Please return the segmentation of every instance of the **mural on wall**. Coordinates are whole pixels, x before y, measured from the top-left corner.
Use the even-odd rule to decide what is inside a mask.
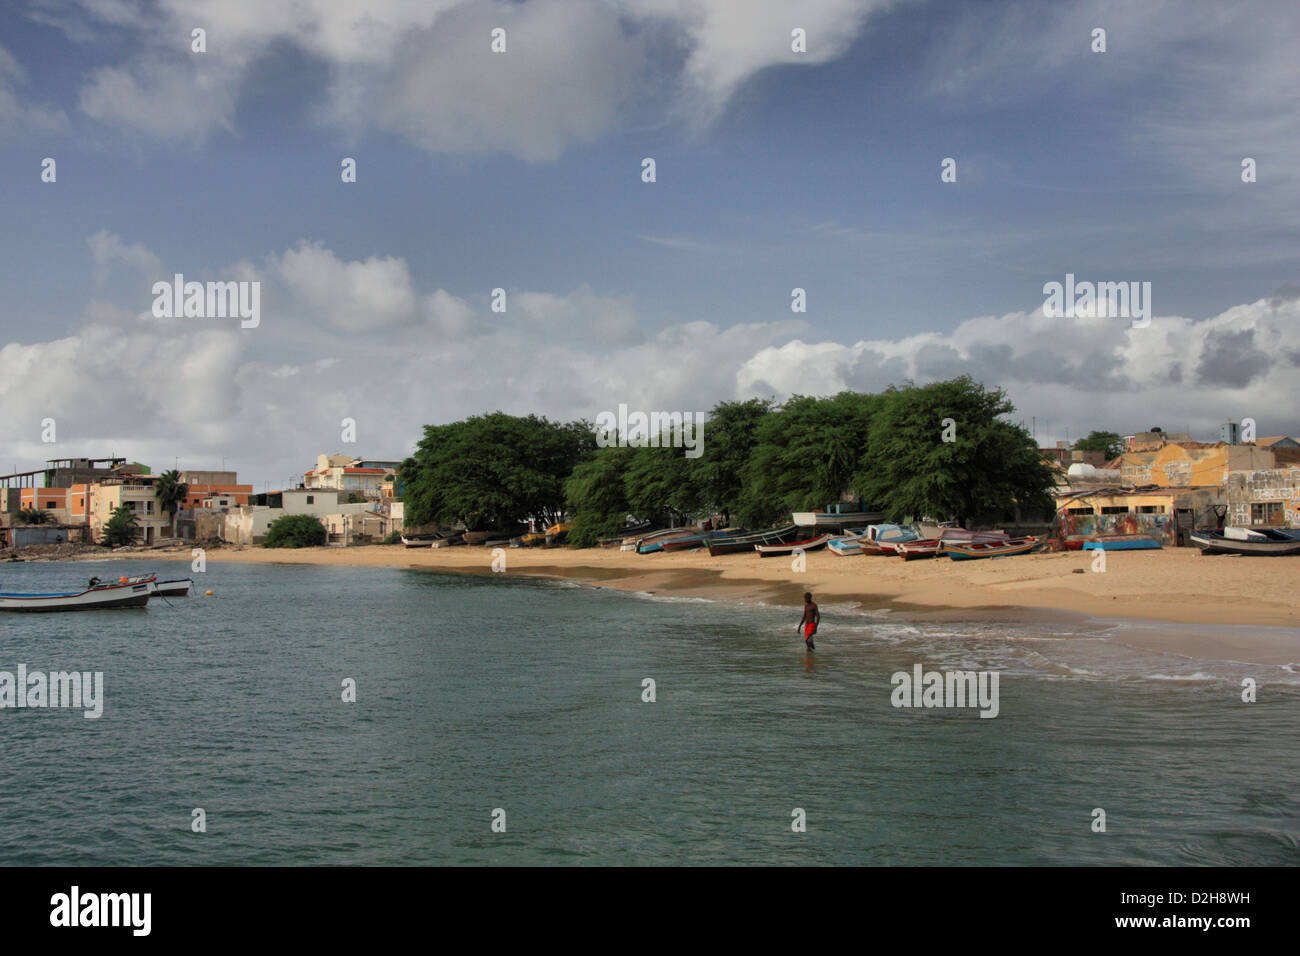
[[[1176,543],[1176,524],[1172,515],[1137,513],[1131,512],[1115,514],[1070,514],[1062,512],[1055,517],[1053,537],[1067,544],[1081,545],[1084,540],[1096,535],[1147,535],[1157,538],[1163,545],[1173,547]]]

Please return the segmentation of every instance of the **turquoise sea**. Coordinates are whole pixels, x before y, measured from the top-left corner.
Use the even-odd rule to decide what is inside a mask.
[[[815,655],[804,652],[790,608],[670,599],[501,575],[466,577],[419,571],[221,564],[195,575],[199,597],[152,602],[146,611],[0,616],[0,671],[103,671],[104,716],[88,721],[79,710],[0,709],[0,864],[128,865],[445,864],[1294,864],[1300,860],[1300,667],[1195,661],[1126,645],[1123,621],[1070,625],[908,622],[890,614],[827,605]],[[999,715],[983,720],[974,709],[908,709],[891,707],[891,674],[916,666],[998,672]],[[188,564],[107,562],[4,566],[0,590],[43,590],[152,569],[162,577],[190,576]],[[1258,702],[1241,702],[1241,679],[1258,680]],[[1106,832],[1092,832],[1095,808],[1106,810]],[[344,679],[356,681],[356,703],[342,701]],[[206,813],[206,833],[190,827],[195,808]],[[642,702],[644,680],[654,680],[655,701]],[[505,833],[492,830],[497,809],[504,811]],[[797,809],[806,817],[806,832],[793,832]]]

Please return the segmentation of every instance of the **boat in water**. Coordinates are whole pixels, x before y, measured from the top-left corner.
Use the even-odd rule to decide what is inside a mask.
[[[37,613],[67,611],[99,610],[146,607],[153,592],[155,578],[125,578],[113,583],[103,583],[97,578],[91,578],[87,588],[71,591],[44,593],[0,593],[0,611]]]
[[[1030,553],[1039,549],[1043,545],[1039,538],[1032,536],[1019,538],[1008,538],[1003,540],[943,541],[942,546],[949,558],[954,561],[963,560],[1006,557]]]
[[[772,545],[790,542],[798,536],[799,530],[797,525],[791,524],[785,526],[768,529],[764,531],[727,537],[710,535],[705,542],[711,556],[739,553],[753,553],[755,545]]]
[[[760,557],[786,556],[792,554],[796,551],[807,552],[821,549],[826,546],[833,536],[829,532],[815,537],[789,542],[770,544],[757,544],[753,547],[758,553]]]
[[[1203,555],[1282,556],[1300,554],[1300,538],[1294,530],[1266,529],[1256,529],[1240,527],[1228,527],[1220,531],[1196,531],[1191,533],[1190,538],[1193,544],[1201,549]]]

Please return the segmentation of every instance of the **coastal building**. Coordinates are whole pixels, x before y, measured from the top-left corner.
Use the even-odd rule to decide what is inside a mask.
[[[1058,510],[1052,536],[1057,539],[1104,534],[1147,534],[1156,537],[1167,547],[1187,544],[1190,530],[1220,527],[1226,510],[1225,494],[1220,486],[1198,487],[1136,488],[1099,484],[1094,489],[1076,481],[1070,486],[1058,489],[1054,496]]]
[[[101,537],[103,528],[119,505],[127,505],[137,518],[140,543],[151,544],[172,536],[172,522],[170,516],[162,510],[155,496],[157,476],[135,474],[117,478],[103,480],[88,488],[90,503],[90,524],[95,541]]]
[[[252,484],[239,484],[236,471],[194,470],[180,471],[179,480],[187,485],[187,495],[181,507],[191,509],[203,507],[203,501],[212,496],[226,497],[232,499],[234,503],[239,505],[248,504],[253,491]]]
[[[318,490],[302,488],[250,495],[250,504],[237,505],[233,503],[224,508],[217,505],[196,511],[196,536],[202,540],[217,538],[235,545],[259,545],[264,543],[271,524],[278,518],[288,515],[310,515],[328,527],[327,519],[335,518],[338,535],[343,536],[347,530],[341,521],[345,517],[351,518],[374,510],[373,502],[347,503],[347,493],[329,489]],[[373,521],[361,524],[367,534],[373,533]]]
[[[396,471],[401,463],[401,459],[366,459],[336,454],[320,454],[315,468],[304,473],[303,487],[312,490],[334,490],[372,498],[381,497],[385,484],[392,484],[395,480]]]
[[[1273,467],[1275,460],[1274,452],[1249,444],[1205,443],[1190,441],[1148,442],[1124,452],[1120,457],[1121,481],[1132,486],[1156,485],[1162,487],[1201,487],[1224,484],[1231,472]]]
[[[1226,482],[1227,512],[1226,524],[1234,526],[1300,528],[1300,467],[1293,466],[1237,471],[1231,474]]]

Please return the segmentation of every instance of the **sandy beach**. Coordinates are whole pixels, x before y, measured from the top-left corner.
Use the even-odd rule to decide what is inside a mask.
[[[558,577],[647,592],[795,605],[809,589],[822,602],[856,601],[864,607],[932,614],[1050,610],[1101,617],[1120,617],[1192,624],[1280,626],[1300,626],[1300,560],[1203,556],[1195,549],[1107,553],[1106,572],[1092,572],[1093,553],[1046,553],[1003,559],[960,562],[938,559],[905,562],[895,557],[839,556],[827,550],[807,554],[805,571],[793,572],[791,559],[738,555],[712,557],[705,551],[642,555],[612,549],[505,549],[505,573]],[[409,549],[395,545],[291,550],[251,548],[210,550],[207,560],[349,566],[409,567],[468,573],[492,573],[493,551],[480,547]]]

